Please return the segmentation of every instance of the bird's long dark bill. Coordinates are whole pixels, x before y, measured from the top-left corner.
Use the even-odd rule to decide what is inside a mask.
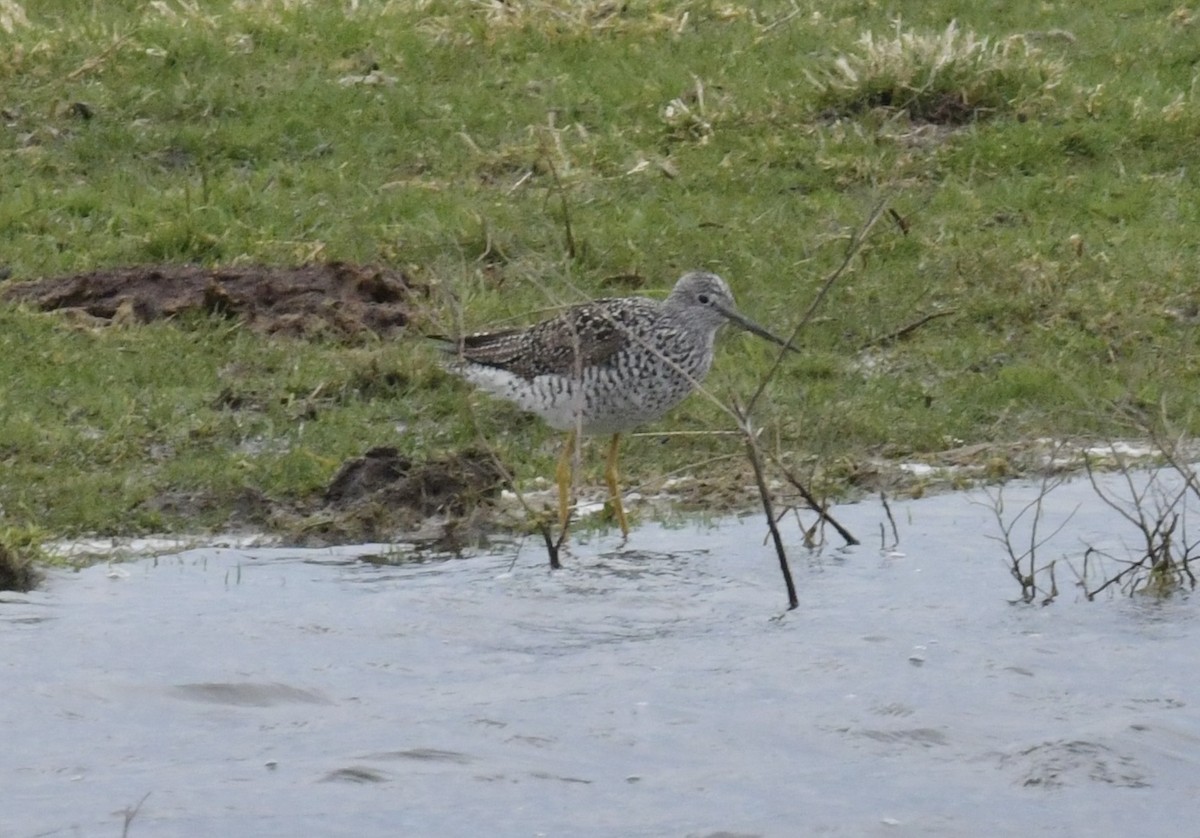
[[[776,336],[734,310],[722,308],[720,312],[733,323],[743,329],[788,350],[799,353],[801,351],[786,341]]]

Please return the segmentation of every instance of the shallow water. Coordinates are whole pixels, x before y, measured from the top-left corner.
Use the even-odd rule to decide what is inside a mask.
[[[865,546],[809,554],[788,529],[801,605],[787,614],[778,568],[757,516],[677,529],[641,527],[625,549],[611,536],[579,543],[554,574],[534,543],[459,560],[392,566],[357,560],[381,547],[334,550],[213,549],[54,576],[40,593],[0,596],[0,679],[5,715],[0,753],[0,836],[121,836],[126,810],[144,801],[128,827],[130,836],[444,836],[1196,835],[1192,809],[1200,794],[1200,721],[1195,696],[1198,626],[1194,601],[1115,597],[1085,603],[1060,568],[1061,599],[1049,607],[1018,605],[985,497],[972,493],[891,504],[901,536],[897,552],[880,551],[881,504],[869,502],[835,510]],[[1039,556],[1080,555],[1084,542],[1119,545],[1117,522],[1082,480],[1050,495],[1045,533],[1079,505],[1069,524]],[[1034,488],[1009,487],[1005,507],[1015,512]]]

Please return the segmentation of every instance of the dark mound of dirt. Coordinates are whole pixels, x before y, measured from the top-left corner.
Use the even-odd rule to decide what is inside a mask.
[[[425,462],[415,463],[404,457],[394,448],[373,448],[365,454],[343,463],[325,491],[325,506],[337,509],[350,509],[365,501],[412,509],[423,515],[451,514],[462,515],[486,499],[496,497],[504,478],[492,457],[483,451],[469,450]]]
[[[438,520],[437,540],[447,549],[468,538],[462,534],[481,522],[479,513],[497,497],[504,483],[504,473],[489,453],[471,449],[416,463],[392,448],[381,446],[343,464],[330,482],[320,502],[299,512],[299,519],[288,528],[303,534],[306,543],[340,543],[387,540],[401,533],[410,533]]]
[[[189,265],[152,265],[113,269],[11,284],[0,290],[0,300],[26,303],[44,310],[74,310],[115,323],[144,323],[194,312],[238,319],[261,333],[301,337],[325,334],[352,336],[366,331],[389,337],[410,322],[414,298],[428,293],[426,287],[415,285],[401,272],[392,268],[335,262],[290,268],[257,265],[211,268]]]
[[[224,530],[264,531],[282,535],[288,543],[316,546],[404,539],[452,551],[482,538],[490,528],[489,508],[504,484],[503,471],[489,453],[470,449],[419,462],[403,456],[394,448],[380,447],[345,462],[333,477],[322,495],[309,499],[274,499],[248,486],[231,496],[202,491],[165,491],[142,502],[142,508],[173,519],[192,520],[224,516]]]
[[[421,463],[414,463],[391,447],[380,447],[369,450],[361,457],[346,461],[334,476],[326,490],[324,500],[327,508],[350,510],[365,503],[382,504],[389,507],[411,509],[425,516],[444,514],[462,515],[497,495],[504,477],[491,455],[472,449]]]
[[[34,550],[24,549],[25,545],[0,542],[0,591],[9,590],[23,592],[33,590],[41,582],[42,574],[35,564],[33,557]]]

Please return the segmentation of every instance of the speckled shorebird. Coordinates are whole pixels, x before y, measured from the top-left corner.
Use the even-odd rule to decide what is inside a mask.
[[[716,274],[693,270],[680,278],[668,298],[661,302],[641,297],[605,298],[574,306],[530,327],[470,335],[457,340],[438,339],[442,349],[455,356],[448,367],[477,386],[543,418],[552,428],[568,433],[556,470],[560,525],[568,525],[573,454],[578,434],[611,436],[605,472],[612,511],[625,537],[630,532],[620,497],[617,469],[620,434],[662,416],[696,388],[711,368],[716,332],[729,322],[781,346],[788,344],[737,312],[729,286]]]

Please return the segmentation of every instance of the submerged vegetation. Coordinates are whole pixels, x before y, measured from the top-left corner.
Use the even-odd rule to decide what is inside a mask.
[[[64,535],[183,531],[234,524],[292,528],[304,503],[323,494],[342,464],[380,447],[414,462],[446,457],[486,441],[524,487],[552,473],[556,441],[539,422],[470,392],[441,370],[414,334],[476,329],[596,295],[664,292],[685,269],[710,269],[727,278],[750,317],[786,334],[843,258],[848,239],[881,200],[889,210],[797,338],[804,355],[783,365],[755,410],[767,452],[826,495],[891,485],[886,461],[937,460],[956,450],[986,477],[1022,473],[1024,439],[1138,435],[1151,414],[1189,435],[1199,430],[1200,26],[1194,9],[1111,0],[1084,15],[1070,2],[1021,2],[997,8],[941,0],[892,19],[887,9],[854,2],[729,4],[655,0],[644,3],[239,0],[0,4],[0,285],[122,266],[193,263],[211,267],[339,262],[392,265],[421,285],[404,336],[269,336],[249,329],[211,297],[207,312],[147,323],[129,312],[102,319],[8,303],[0,306],[0,524]],[[727,412],[709,399],[695,396],[627,449],[628,480],[652,494],[669,484],[704,508],[743,502],[752,479]],[[734,336],[724,341],[707,388],[722,401],[752,393],[776,357],[769,348]]]

